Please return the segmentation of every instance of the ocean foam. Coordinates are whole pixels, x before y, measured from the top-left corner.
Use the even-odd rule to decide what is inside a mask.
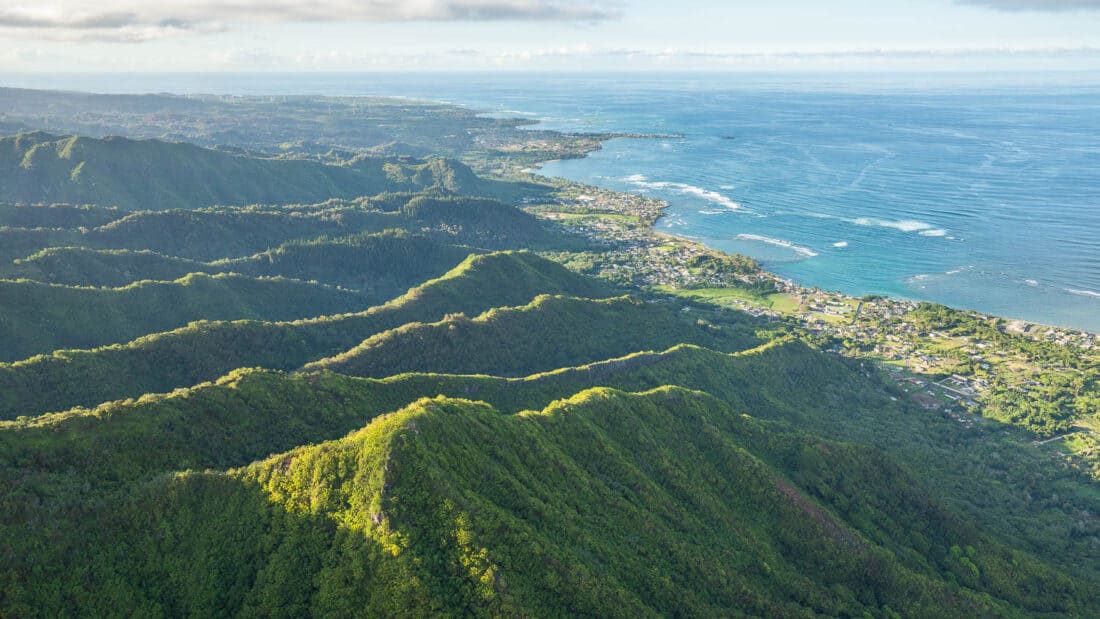
[[[840,241],[832,244],[833,247],[838,248],[847,248],[850,244],[846,241]]]
[[[755,241],[789,249],[800,255],[807,257],[814,257],[820,255],[809,248],[796,245],[788,241],[754,234],[739,234],[735,237],[740,240]]]
[[[942,229],[930,229],[928,230],[924,230],[919,233],[921,236],[932,237],[943,237],[947,236],[947,231]]]
[[[864,226],[875,226],[895,229],[904,232],[914,232],[931,231],[935,227],[930,224],[921,221],[909,220],[893,221],[862,217],[851,220],[853,224]],[[938,233],[933,236],[941,236]],[[932,236],[932,233],[927,236]]]
[[[696,196],[712,203],[720,205],[733,210],[738,210],[742,208],[740,204],[717,192],[711,191],[701,187],[684,183],[664,181],[650,181],[645,175],[635,174],[623,178],[624,181],[646,189],[660,189],[673,190],[683,194]]]
[[[1090,297],[1096,298],[1100,298],[1100,292],[1093,291],[1089,290],[1065,288],[1066,291],[1074,295]]]

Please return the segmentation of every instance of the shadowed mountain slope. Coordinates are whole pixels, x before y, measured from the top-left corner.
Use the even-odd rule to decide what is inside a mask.
[[[64,350],[0,366],[0,418],[62,410],[79,405],[91,406],[105,401],[188,386],[216,378],[236,368],[256,366],[287,370],[348,350],[374,334],[412,322],[433,322],[453,313],[478,314],[494,307],[524,304],[540,294],[564,294],[587,297],[611,296],[612,291],[600,282],[572,273],[556,263],[525,252],[501,252],[484,255],[472,255],[445,275],[413,289],[393,301],[362,312],[287,322],[238,321],[234,322],[197,322],[173,331],[145,336],[129,343],[90,350]]]
[[[242,319],[287,320],[316,315],[353,311],[370,306],[369,300],[357,292],[284,278],[254,278],[232,274],[209,275],[194,273],[174,281],[141,281],[118,288],[97,288],[64,286],[25,280],[0,280],[0,360],[11,361],[60,349],[98,346],[127,341],[144,334],[173,329],[201,319]]]
[[[148,250],[98,250],[75,247],[52,248],[43,250],[0,269],[0,276],[12,279],[22,278],[58,284],[92,286],[122,286],[137,280],[173,280],[190,273],[237,273],[251,276],[272,277],[278,276],[339,286],[357,291],[376,302],[387,300],[424,281],[442,275],[472,253],[469,248],[445,244],[399,230],[390,230],[378,233],[290,242],[248,257],[205,262],[164,255]]]
[[[628,297],[594,300],[542,295],[523,307],[495,308],[477,317],[451,316],[440,322],[430,324],[412,323],[373,336],[358,346],[340,355],[306,365],[305,370],[328,369],[347,375],[379,378],[405,372],[428,371],[447,373],[519,376],[626,354],[639,349],[661,350],[679,343],[692,343],[728,352],[751,347],[759,343],[753,336],[754,322],[747,320],[742,325],[733,322],[720,326],[706,321],[683,317],[666,306],[641,301]]]

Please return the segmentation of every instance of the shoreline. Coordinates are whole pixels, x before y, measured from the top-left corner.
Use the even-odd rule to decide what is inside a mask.
[[[871,293],[862,297],[883,297],[897,303],[928,303],[975,315],[987,320],[998,320],[1014,326],[1013,332],[1031,333],[1038,331],[1046,332],[1051,330],[1075,334],[1082,338],[1091,338],[1100,340],[1100,329],[1095,330],[1030,320],[1026,318],[994,314],[975,309],[946,304],[929,299],[903,297],[890,293]],[[541,179],[563,181],[568,183],[592,187],[603,191],[631,196],[640,195],[633,193],[586,183],[566,178],[547,175],[542,172],[543,165],[558,161],[584,159],[591,153],[602,149],[604,142],[619,139],[642,139],[653,138],[660,139],[664,135],[630,134],[609,134],[590,134],[589,137],[597,137],[599,146],[574,157],[552,159],[539,162],[523,172],[533,175]],[[731,254],[719,248],[710,246],[700,240],[666,231],[658,231],[655,226],[659,220],[666,216],[665,212],[672,204],[663,198],[649,198],[663,203],[657,215],[649,225],[651,234],[669,236],[688,242],[700,244],[713,251],[729,255],[742,255],[760,262],[757,258],[743,254]],[[821,290],[818,286],[774,273],[761,265],[761,270],[777,281],[782,282],[792,287],[807,290]],[[828,292],[854,300],[862,298],[840,290]],[[579,135],[555,130],[546,130],[566,136]]]

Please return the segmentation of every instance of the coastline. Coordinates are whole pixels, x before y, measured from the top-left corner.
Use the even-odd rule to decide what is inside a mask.
[[[1006,423],[1023,431],[1022,443],[1073,436],[1073,441],[1033,444],[1066,466],[1091,471],[1100,446],[1091,393],[1077,386],[1100,378],[1100,337],[1094,332],[1014,319],[922,301],[879,295],[856,296],[823,290],[772,273],[751,258],[709,247],[699,241],[656,230],[654,225],[670,206],[668,201],[528,171],[528,178],[555,186],[554,201],[523,205],[524,210],[557,223],[607,248],[599,253],[550,255],[573,270],[641,288],[665,302],[683,303],[683,311],[691,311],[693,302],[742,311],[775,323],[778,329],[799,335],[824,352],[846,357],[900,389],[927,411],[945,416],[967,431],[987,431]]]
[[[1051,335],[1057,339],[1067,339],[1065,334],[1072,334],[1067,338],[1088,341],[1091,346],[1100,346],[1100,329],[1095,330],[1068,326],[993,313],[949,304],[943,304],[933,300],[900,296],[893,294],[873,293],[865,296],[881,296],[898,303],[930,303],[969,313],[987,320],[999,320],[1011,325],[1014,332],[1025,334],[1043,334],[1053,331]],[[546,164],[564,160],[583,159],[602,149],[604,142],[619,139],[662,139],[670,136],[662,134],[628,134],[606,133],[602,134],[583,134],[587,137],[598,138],[598,147],[573,156],[544,160],[528,167],[520,172],[534,175],[537,179],[562,181],[597,188],[602,191],[631,195],[635,194],[597,185],[591,185],[562,177],[550,176],[541,171]],[[701,244],[713,251],[729,255],[734,255],[719,248],[709,246],[697,239],[667,231],[657,231],[656,223],[666,215],[666,211],[671,205],[669,200],[654,198],[664,204],[650,224],[650,233],[674,237],[686,242]],[[794,290],[820,290],[819,286],[800,281],[794,278],[780,275],[762,268],[768,276]],[[834,295],[854,300],[862,297],[838,291],[828,291]],[[565,136],[583,135],[550,130]]]

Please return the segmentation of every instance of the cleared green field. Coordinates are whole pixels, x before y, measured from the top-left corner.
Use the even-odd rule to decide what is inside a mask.
[[[719,288],[676,289],[669,286],[658,286],[657,290],[664,293],[711,302],[721,305],[732,306],[742,302],[773,310],[785,314],[793,314],[799,310],[799,304],[790,294],[777,292],[767,295],[763,295],[749,289],[732,287]]]

